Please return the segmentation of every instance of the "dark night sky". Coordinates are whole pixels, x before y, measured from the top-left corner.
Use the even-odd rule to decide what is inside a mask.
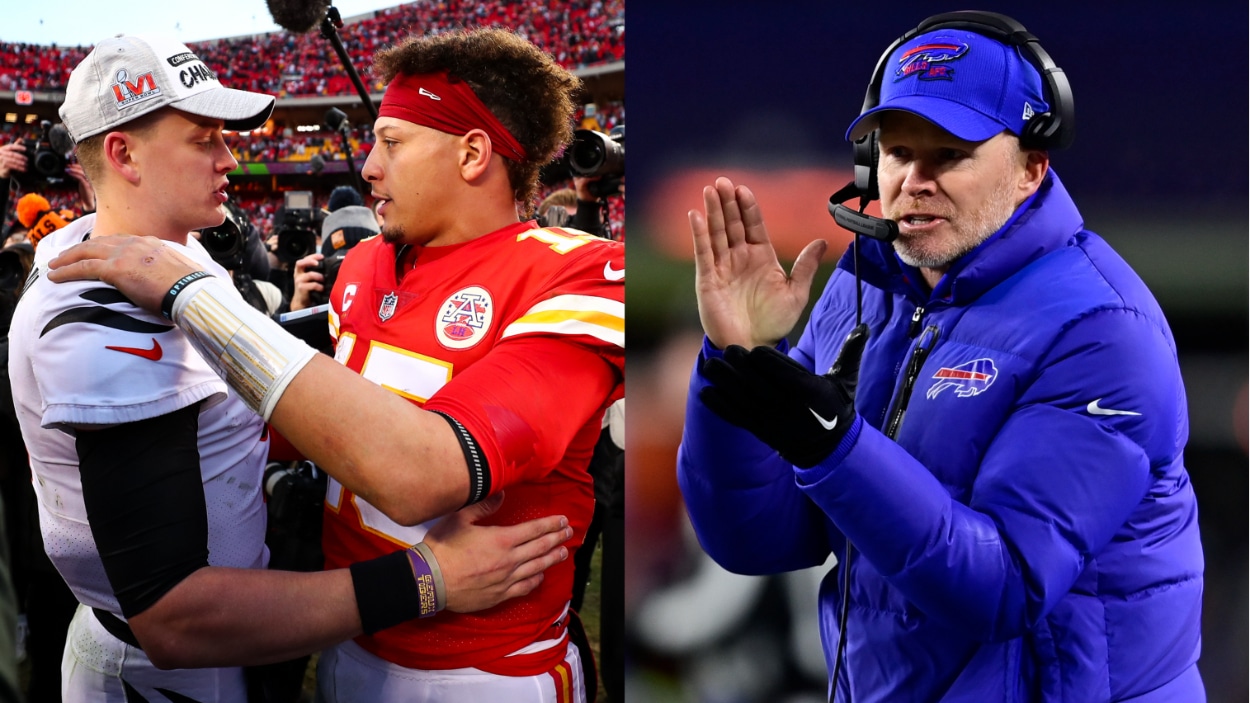
[[[851,152],[841,136],[861,105],[866,85],[879,55],[893,40],[931,14],[962,7],[915,2],[846,3],[799,0],[784,2],[629,0],[628,106],[631,196],[645,199],[654,168],[697,159],[700,152],[733,143],[750,157],[772,157],[791,162],[811,156],[813,161],[849,166]],[[1210,204],[1245,210],[1247,199],[1247,8],[1233,3],[1168,3],[1087,2],[982,3],[980,8],[1008,13],[1026,26],[1068,76],[1075,96],[1077,135],[1073,148],[1051,157],[1070,190],[1086,199],[1138,205],[1179,198],[1190,207]]]

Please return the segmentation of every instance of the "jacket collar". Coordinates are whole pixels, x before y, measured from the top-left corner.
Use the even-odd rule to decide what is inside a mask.
[[[1001,229],[976,248],[956,261],[931,294],[925,293],[923,281],[918,270],[901,262],[890,244],[861,237],[860,273],[865,283],[889,292],[925,300],[939,299],[955,304],[967,304],[1037,259],[1068,244],[1072,237],[1083,229],[1083,218],[1053,169],[1047,172],[1037,192],[1019,208]],[[854,274],[854,247],[850,247],[839,262],[837,267]]]

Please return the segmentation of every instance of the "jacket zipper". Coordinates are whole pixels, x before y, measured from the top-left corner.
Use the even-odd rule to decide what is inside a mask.
[[[910,321],[908,329],[908,337],[912,339],[916,338],[920,331],[920,325],[924,311],[924,306],[917,306]]]
[[[885,432],[886,436],[893,440],[896,439],[907,409],[911,394],[921,369],[937,338],[938,330],[937,325],[929,325],[924,331],[913,350],[907,366],[903,387],[895,400]],[[917,313],[913,315],[912,324],[918,327],[919,317],[923,312],[923,308],[917,308]]]
[[[894,401],[890,421],[886,428],[886,434],[891,440],[895,439],[902,423],[913,387],[925,360],[937,338],[938,329],[937,325],[929,325],[913,349],[907,368],[903,387]],[[853,552],[853,544],[847,539],[843,561],[842,606],[840,610],[840,623],[844,626],[848,614],[850,579],[850,562]],[[924,306],[917,306],[909,323],[908,332],[909,338],[915,338],[919,334],[924,311]],[[846,636],[845,628],[840,626],[838,668],[842,669],[849,655],[842,647],[842,641]],[[828,701],[832,703],[837,694],[837,669],[832,684],[835,688],[830,691]]]

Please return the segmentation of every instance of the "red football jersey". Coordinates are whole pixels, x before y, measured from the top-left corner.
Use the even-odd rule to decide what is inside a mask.
[[[378,237],[359,243],[344,260],[331,295],[330,329],[336,340],[336,359],[370,380],[426,408],[444,412],[462,423],[482,447],[490,466],[490,495],[506,489],[505,502],[489,523],[510,525],[549,514],[566,514],[575,533],[569,547],[580,545],[593,512],[593,483],[586,470],[599,434],[604,410],[624,393],[624,245],[572,230],[540,228],[529,222],[515,224],[466,243],[442,247],[414,247],[404,251]],[[564,658],[564,611],[572,592],[573,559],[548,569],[540,586],[531,594],[474,614],[441,613],[432,619],[410,622],[356,640],[363,648],[391,662],[417,669],[479,668],[507,675],[532,675],[547,671]],[[344,567],[421,541],[430,524],[402,527],[331,479],[328,491],[323,539],[327,569]]]

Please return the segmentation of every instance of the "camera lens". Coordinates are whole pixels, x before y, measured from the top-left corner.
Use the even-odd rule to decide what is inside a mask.
[[[574,142],[570,156],[574,169],[579,172],[590,173],[596,171],[606,157],[605,150],[600,142],[588,140]]]
[[[49,150],[41,150],[36,153],[34,161],[34,167],[37,173],[44,177],[58,177],[62,176],[65,168],[65,159],[61,156],[53,151]]]
[[[276,253],[281,261],[292,263],[316,251],[316,234],[310,230],[297,228],[284,228],[278,231],[278,244]]]
[[[601,132],[580,129],[574,131],[574,138],[568,153],[569,169],[576,175],[587,177],[611,175],[624,173],[624,146]]]
[[[240,241],[236,230],[222,227],[205,231],[202,236],[202,243],[206,249],[215,254],[232,254]]]

